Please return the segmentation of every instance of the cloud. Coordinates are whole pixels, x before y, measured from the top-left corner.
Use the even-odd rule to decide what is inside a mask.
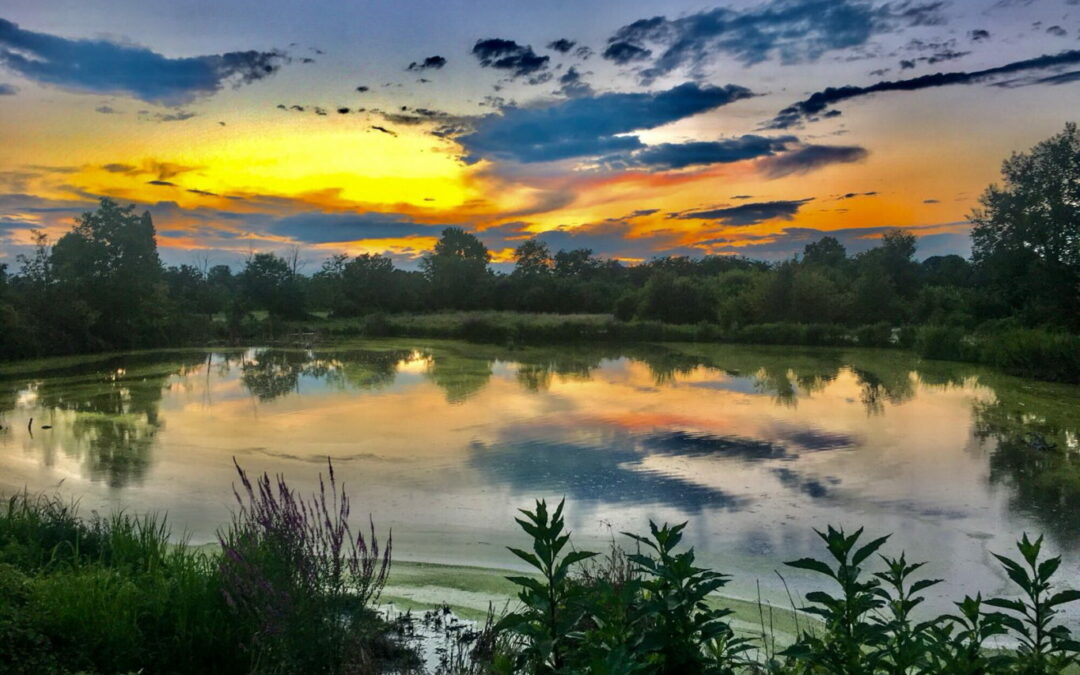
[[[774,155],[785,150],[789,144],[795,143],[799,140],[793,136],[786,136],[771,138],[755,135],[745,135],[738,138],[715,141],[701,141],[676,144],[668,143],[651,145],[632,153],[613,156],[604,160],[605,165],[616,168],[645,168],[663,170],[680,169],[688,167],[732,162]]]
[[[648,58],[652,55],[652,51],[625,41],[617,41],[609,44],[602,53],[602,57],[619,65],[625,65],[632,62],[644,60]]]
[[[430,70],[437,70],[442,68],[447,64],[447,59],[438,55],[426,57],[422,62],[413,62],[405,69],[409,71],[420,72]]]
[[[828,107],[843,101],[876,93],[894,91],[911,91],[953,85],[978,83],[1004,75],[1080,63],[1080,50],[1071,50],[1014,62],[993,68],[969,72],[938,73],[905,80],[884,81],[864,87],[851,85],[827,88],[782,110],[766,127],[776,129],[789,128],[805,121],[814,121],[823,113],[836,115],[837,111],[825,112]]]
[[[969,32],[968,36],[971,41],[976,41],[976,42],[990,39],[991,35],[988,30],[982,29],[974,29]]]
[[[467,160],[474,161],[483,158],[510,159],[525,163],[607,155],[640,149],[645,146],[636,135],[628,135],[633,131],[654,128],[752,96],[748,89],[735,85],[719,87],[685,83],[665,91],[646,93],[608,93],[586,98],[576,98],[541,107],[503,109],[501,114],[484,115],[474,122],[472,131],[456,139],[468,153]]]
[[[131,165],[119,163],[111,163],[102,166],[101,168],[106,171],[112,173],[118,173],[131,174],[139,172],[137,168]]]
[[[151,115],[144,111],[140,111],[140,116],[146,119],[151,119],[158,122],[170,122],[185,121],[198,115],[197,113],[180,110],[172,113],[155,113]]]
[[[9,21],[0,18],[0,63],[16,74],[37,82],[79,92],[125,95],[153,103],[176,106],[215,93],[228,83],[239,86],[267,77],[278,70],[287,58],[280,52],[247,51],[179,58],[169,58],[143,47],[102,40],[72,39],[25,30]]]
[[[16,95],[18,88],[13,85],[4,83],[0,83],[0,96]]]
[[[509,72],[511,78],[528,77],[531,84],[539,83],[550,78],[550,74],[546,72],[550,60],[550,56],[538,56],[530,46],[520,45],[514,41],[496,38],[477,40],[471,52],[479,61],[481,66]]]
[[[577,70],[576,66],[571,66],[557,79],[561,86],[556,92],[569,98],[591,96],[595,93],[592,87],[582,79],[582,73]]]
[[[95,112],[103,114],[122,114],[122,112],[111,107],[107,105],[102,105],[95,108]]]
[[[729,226],[746,226],[774,220],[791,220],[803,205],[813,200],[813,197],[799,200],[786,200],[748,203],[730,207],[724,207],[698,211],[683,212],[672,216],[678,219],[689,220],[714,220]]]
[[[751,258],[776,260],[787,259],[802,252],[806,244],[818,241],[825,236],[831,236],[840,241],[851,255],[863,252],[881,244],[880,236],[898,228],[878,225],[877,227],[859,227],[828,230],[800,227],[787,227],[775,234],[753,235],[742,237],[723,238],[701,242],[715,254],[740,254]],[[970,253],[969,223],[964,222],[910,226],[902,228],[915,234],[917,238],[916,259],[922,260],[933,255],[958,254],[967,257]]]
[[[369,91],[371,87],[363,85],[361,85],[356,87],[356,91],[360,93],[364,93]]]
[[[576,42],[564,38],[560,38],[547,44],[547,48],[554,51],[564,54],[570,52],[576,44]]]
[[[341,243],[361,240],[403,238],[418,236],[438,236],[445,225],[426,225],[417,223],[407,216],[399,214],[386,214],[373,212],[354,214],[332,214],[317,212],[309,212],[276,219],[265,228],[269,234],[289,237],[297,241],[310,244]]]
[[[1054,25],[1047,28],[1046,31],[1047,34],[1057,37],[1064,37],[1068,35],[1067,30],[1062,27],[1058,25]]]
[[[857,162],[865,159],[869,154],[865,148],[858,146],[841,146],[807,145],[799,149],[774,157],[763,160],[761,166],[765,175],[770,178],[777,178],[793,174],[804,174],[832,164]]]
[[[905,27],[940,23],[942,2],[895,2],[879,5],[863,0],[771,0],[766,3],[742,10],[719,7],[672,19],[660,16],[639,20],[619,28],[609,39],[603,57],[618,64],[649,60],[653,55],[652,45],[660,51],[650,65],[639,72],[641,80],[647,83],[683,67],[697,68],[720,53],[749,66],[774,58],[785,64],[815,61],[828,51],[863,46],[876,34],[895,32]]]
[[[542,232],[535,235],[554,251],[587,248],[604,257],[614,257],[624,259],[647,259],[657,255],[689,255],[700,254],[699,250],[679,245],[684,233],[674,230],[665,230],[634,234],[632,223],[626,222],[637,215],[631,214],[621,219],[608,219],[604,221]]]

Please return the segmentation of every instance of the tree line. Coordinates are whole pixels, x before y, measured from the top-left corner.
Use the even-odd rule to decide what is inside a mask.
[[[253,253],[237,273],[228,266],[163,265],[158,254],[151,216],[106,198],[53,245],[39,231],[33,253],[16,257],[17,270],[0,263],[0,359],[114,349],[153,347],[241,334],[255,311],[283,320],[480,309],[566,314],[585,313],[613,314],[620,321],[656,321],[671,324],[713,324],[725,330],[761,324],[828,324],[852,327],[874,324],[947,326],[970,331],[980,326],[1035,327],[1080,332],[1080,134],[1071,123],[1061,133],[1003,162],[1003,184],[988,187],[972,217],[972,259],[952,254],[917,260],[917,237],[901,229],[884,234],[878,246],[851,256],[837,238],[824,236],[791,259],[773,263],[738,256],[658,257],[637,266],[597,256],[588,248],[553,251],[538,237],[522,242],[515,251],[512,271],[493,271],[490,252],[476,236],[458,227],[448,227],[417,270],[400,269],[385,254],[333,255],[313,274],[303,274],[296,254]]]

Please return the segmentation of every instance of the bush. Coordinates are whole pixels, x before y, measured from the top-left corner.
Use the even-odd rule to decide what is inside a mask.
[[[266,473],[254,481],[236,464],[243,491],[235,493],[239,507],[230,527],[219,536],[221,547],[220,570],[224,598],[252,637],[246,646],[256,664],[271,664],[288,672],[349,672],[372,659],[365,646],[381,623],[370,607],[377,599],[389,573],[392,544],[390,538],[381,552],[372,523],[369,537],[358,531],[354,536],[348,523],[350,502],[342,487],[339,491],[330,460],[326,482],[320,474],[320,491],[308,499],[301,498],[280,476],[273,482]]]
[[[920,356],[928,359],[961,361],[972,360],[974,353],[965,339],[965,331],[959,328],[942,326],[926,326],[919,330],[915,339],[915,349]]]
[[[857,342],[860,347],[889,347],[893,345],[892,336],[892,328],[888,323],[882,322],[874,324],[861,326],[856,331],[856,338]]]
[[[1080,382],[1080,336],[1039,330],[1026,330],[1019,329],[993,334],[982,341],[979,347],[979,361],[1022,375],[1057,381]]]
[[[281,673],[338,673],[359,667],[373,673],[391,661],[402,667],[414,667],[416,658],[390,637],[390,627],[371,610],[389,570],[390,546],[381,551],[373,537],[352,536],[346,523],[350,505],[330,474],[329,485],[310,500],[301,500],[281,480],[272,486],[266,476],[252,484],[241,471],[245,497],[232,527],[222,534],[222,553],[201,552],[170,540],[164,518],[119,516],[79,518],[75,504],[56,498],[16,494],[0,511],[0,671],[7,673],[95,672],[212,673],[276,672]]]
[[[604,563],[589,562],[597,554],[573,549],[562,518],[562,502],[549,518],[546,502],[540,501],[517,522],[533,539],[533,551],[510,550],[539,572],[539,576],[509,578],[521,588],[522,610],[507,616],[494,628],[517,639],[501,642],[503,653],[489,655],[489,665],[501,672],[679,673],[876,675],[962,673],[991,675],[1060,673],[1080,664],[1080,646],[1059,619],[1062,607],[1080,599],[1080,591],[1055,589],[1054,578],[1062,558],[1042,556],[1042,539],[1030,540],[1026,534],[1017,542],[1020,560],[994,554],[1020,592],[1016,598],[966,597],[956,605],[959,612],[917,621],[914,612],[937,579],[918,578],[923,563],[909,563],[903,553],[893,558],[880,554],[889,536],[863,541],[861,529],[849,534],[833,527],[819,533],[830,559],[805,558],[787,563],[791,567],[823,576],[828,586],[808,593],[801,611],[820,619],[801,631],[793,645],[776,654],[752,638],[738,637],[728,622],[729,611],[717,607],[713,593],[727,584],[728,576],[695,565],[693,548],[676,553],[685,524],[673,526],[651,524],[648,538],[626,533],[646,554],[625,554],[615,547]],[[1017,645],[1015,649],[992,648],[988,641],[1000,635]],[[876,557],[879,571],[867,570]]]

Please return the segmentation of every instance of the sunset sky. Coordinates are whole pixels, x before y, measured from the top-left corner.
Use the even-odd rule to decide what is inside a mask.
[[[163,259],[170,264],[238,264],[253,251],[284,251],[298,245],[312,272],[331,253],[385,252],[407,267],[432,247],[442,227],[456,224],[477,233],[501,262],[521,240],[538,234],[555,249],[584,247],[632,262],[660,255],[738,254],[776,260],[831,232],[853,252],[867,249],[889,228],[907,227],[921,238],[919,256],[969,252],[967,217],[1004,158],[1057,132],[1080,116],[1080,0],[779,0],[723,3],[554,0],[542,2],[351,2],[264,0],[1,0],[0,13],[0,261],[15,272],[36,228],[58,237],[103,195],[152,213]]]

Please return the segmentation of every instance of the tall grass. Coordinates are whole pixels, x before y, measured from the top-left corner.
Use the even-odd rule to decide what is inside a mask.
[[[371,609],[390,569],[390,544],[381,549],[373,535],[353,535],[349,528],[350,502],[332,474],[315,495],[304,500],[281,479],[273,483],[265,476],[253,481],[237,466],[241,487],[236,517],[222,536],[222,551],[202,551],[173,540],[165,517],[123,515],[81,517],[76,503],[56,497],[20,493],[8,499],[0,510],[0,672],[175,673],[380,673],[387,663],[412,666],[416,658],[390,637],[390,626]]]

